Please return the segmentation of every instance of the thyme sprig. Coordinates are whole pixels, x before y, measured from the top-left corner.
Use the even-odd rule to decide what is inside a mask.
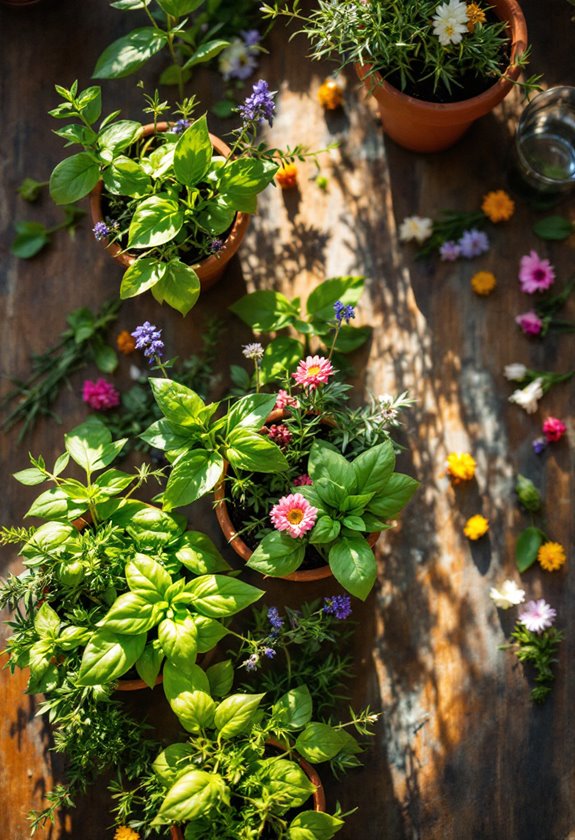
[[[565,633],[552,626],[540,634],[528,630],[522,622],[518,622],[511,634],[514,643],[502,646],[502,649],[512,649],[521,663],[528,662],[535,667],[535,685],[531,691],[531,697],[534,702],[540,703],[544,701],[550,693],[555,677],[552,666],[558,662],[557,653],[559,645],[565,637]]]

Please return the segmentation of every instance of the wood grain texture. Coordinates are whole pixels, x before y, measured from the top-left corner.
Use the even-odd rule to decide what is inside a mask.
[[[279,114],[269,138],[278,144],[340,145],[321,163],[330,185],[325,194],[313,183],[314,166],[302,166],[298,192],[266,191],[242,249],[219,284],[204,296],[186,320],[146,296],[123,305],[118,328],[130,328],[148,318],[164,328],[169,356],[197,349],[203,324],[215,312],[225,320],[214,392],[223,394],[229,362],[238,362],[249,333],[225,308],[249,289],[272,288],[305,296],[324,277],[356,271],[368,278],[360,319],[374,326],[373,341],[356,360],[366,371],[366,390],[376,393],[408,389],[417,401],[406,426],[401,468],[417,475],[423,486],[394,531],[380,541],[380,580],[377,592],[356,609],[354,705],[369,704],[385,714],[365,755],[365,767],[340,783],[327,785],[328,803],[359,809],[339,837],[384,840],[566,840],[575,836],[572,705],[575,698],[573,602],[575,583],[571,568],[551,576],[532,569],[523,578],[530,596],[546,597],[558,610],[558,624],[567,630],[553,696],[541,709],[530,705],[528,679],[511,655],[497,650],[512,627],[512,618],[493,609],[488,588],[513,574],[513,540],[526,521],[517,511],[511,489],[518,470],[530,476],[545,494],[547,531],[573,551],[573,386],[560,386],[544,398],[539,414],[530,417],[506,401],[511,389],[502,374],[503,365],[519,360],[536,369],[564,370],[574,366],[572,336],[529,343],[514,326],[512,316],[530,307],[516,282],[519,257],[533,247],[551,258],[561,280],[572,272],[574,243],[542,244],[530,231],[537,214],[520,201],[513,221],[490,230],[493,248],[482,260],[450,264],[414,260],[411,248],[398,245],[397,228],[406,214],[434,215],[442,208],[476,210],[485,191],[505,187],[510,142],[521,105],[517,94],[475,126],[457,147],[441,155],[416,156],[384,139],[374,108],[350,74],[343,113],[323,114],[314,94],[327,70],[304,59],[305,45],[277,26],[270,39],[270,54],[262,59],[260,75],[279,91]],[[43,179],[62,155],[62,141],[53,135],[46,111],[56,103],[53,82],[86,84],[102,47],[126,32],[130,20],[101,1],[48,0],[25,10],[0,8],[3,71],[0,82],[4,132],[0,159],[2,376],[24,375],[29,355],[51,345],[64,326],[65,313],[83,304],[94,308],[117,291],[122,271],[93,239],[87,222],[72,241],[60,234],[48,251],[32,261],[19,261],[9,255],[12,222],[17,219],[58,220],[59,212],[46,197],[38,207],[24,205],[14,191],[25,175]],[[1,673],[0,784],[3,840],[28,837],[26,814],[61,775],[61,765],[49,751],[49,733],[23,691],[24,679]],[[44,423],[18,448],[15,431],[1,439],[3,485],[1,522],[17,525],[36,492],[9,480],[10,473],[25,466],[27,449],[50,458],[60,453],[62,434],[85,416],[79,395],[80,375],[58,403],[63,425]],[[571,83],[575,31],[567,2],[524,0],[523,5],[533,46],[533,70],[545,73],[545,84]],[[40,840],[112,838],[104,793],[98,790]],[[547,413],[570,420],[570,437],[540,460],[531,454],[531,441]],[[141,97],[132,78],[104,84],[104,112],[121,107],[125,117],[139,117]],[[479,462],[476,482],[453,489],[441,472],[450,450],[470,450]],[[304,589],[284,582],[267,582],[269,603],[297,605],[300,599],[336,591],[326,580]],[[490,536],[471,546],[461,534],[464,520],[480,511],[491,520]],[[470,291],[469,278],[479,268],[494,271],[499,283],[493,296],[481,300]],[[211,521],[211,534],[223,544],[206,506],[188,511],[193,528]],[[216,98],[218,83],[205,72],[196,77],[204,102]],[[19,568],[14,554],[4,550],[2,571]],[[161,694],[155,691],[152,718],[163,721]],[[219,134],[226,128],[213,119],[212,130]],[[573,203],[565,202],[561,212],[573,214]],[[155,73],[144,73],[150,89]]]

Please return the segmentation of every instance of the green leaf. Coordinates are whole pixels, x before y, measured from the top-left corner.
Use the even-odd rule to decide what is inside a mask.
[[[520,572],[524,572],[535,563],[539,549],[546,537],[544,533],[538,528],[533,526],[529,526],[521,532],[516,542],[515,553],[517,567]]]
[[[163,496],[164,508],[167,511],[190,504],[210,492],[222,477],[224,463],[222,457],[216,453],[205,450],[195,450],[179,458],[174,464]]]
[[[158,193],[144,200],[138,204],[131,221],[129,230],[128,243],[128,248],[150,248],[169,242],[177,236],[184,222],[184,214],[178,203],[165,194]]]
[[[134,480],[134,476],[115,469],[110,469],[98,477],[94,484],[99,488],[105,496],[113,496],[118,494],[128,487]]]
[[[12,254],[21,259],[29,259],[37,254],[51,241],[44,224],[37,222],[15,222],[16,235],[13,240],[10,249]]]
[[[193,580],[186,585],[186,590],[193,595],[193,604],[196,610],[203,615],[216,618],[233,615],[254,603],[264,595],[263,591],[251,585],[237,579],[220,575],[204,575]]]
[[[90,154],[81,152],[65,159],[58,164],[51,173],[49,188],[52,199],[58,205],[64,205],[71,204],[86,196],[94,188],[100,177],[100,167]]]
[[[338,353],[350,353],[362,346],[368,341],[372,334],[372,328],[368,326],[356,327],[344,324],[340,329],[335,345],[334,350]]]
[[[330,543],[338,537],[341,529],[341,525],[339,521],[332,519],[330,516],[324,515],[319,517],[310,534],[310,543],[314,545],[321,544],[326,544]]]
[[[146,645],[142,654],[137,661],[135,665],[138,675],[149,687],[153,689],[160,671],[164,656],[162,652],[158,650],[154,644],[151,643]]]
[[[324,479],[334,483],[343,488],[349,493],[354,493],[356,489],[356,472],[350,462],[340,454],[316,439],[312,445],[308,462],[308,472],[314,482]]]
[[[229,206],[222,196],[218,195],[208,201],[203,210],[198,213],[197,218],[198,225],[214,236],[218,236],[228,230],[231,226],[236,215],[235,209]]]
[[[114,681],[128,671],[142,655],[146,642],[146,632],[139,635],[123,635],[117,634],[105,628],[101,628],[93,634],[84,651],[77,683],[82,686],[100,685]]]
[[[230,570],[230,566],[224,559],[210,538],[204,533],[197,531],[188,531],[183,534],[178,548],[175,554],[180,563],[196,575],[201,575]]]
[[[197,690],[192,692],[183,692],[172,705],[172,708],[176,714],[180,723],[186,731],[193,733],[198,733],[212,726],[213,722],[216,703],[207,692]]]
[[[227,201],[237,209],[246,212],[251,212],[249,208],[251,202],[273,179],[279,168],[278,164],[265,160],[244,157],[233,160],[220,170],[219,189],[221,194],[225,197]]]
[[[111,441],[111,433],[105,425],[99,418],[92,416],[65,436],[65,442],[66,450],[77,464],[87,471],[94,472],[108,466],[117,456],[126,444],[127,438],[116,441]]]
[[[76,537],[78,532],[76,528],[70,524],[61,522],[49,521],[37,528],[32,536],[22,549],[22,553],[25,557],[30,558],[41,554],[43,562],[45,562],[45,554],[51,552],[59,546]]]
[[[223,700],[218,706],[215,712],[214,723],[219,732],[219,738],[228,739],[249,730],[254,723],[261,701],[265,694],[234,694]]]
[[[138,122],[127,120],[119,120],[109,125],[102,131],[98,134],[98,146],[102,149],[109,151],[115,156],[121,151],[133,144],[140,134],[143,126]]]
[[[158,625],[158,640],[167,658],[177,666],[186,668],[195,663],[197,651],[197,629],[190,614],[180,618],[176,615],[174,619],[166,618]]]
[[[175,257],[166,264],[165,270],[157,283],[152,288],[152,294],[159,303],[166,303],[185,317],[197,302],[201,289],[200,281],[196,272],[192,267],[185,264]]]
[[[372,492],[378,494],[382,492],[391,476],[395,465],[395,455],[393,445],[390,440],[373,447],[359,455],[352,463],[356,476],[357,492],[364,494]]]
[[[280,813],[292,809],[301,807],[309,798],[315,792],[316,788],[300,766],[293,760],[271,758],[260,762],[262,769],[262,780],[266,790],[273,799],[274,807],[279,809]]]
[[[230,632],[225,626],[215,619],[200,615],[194,615],[193,619],[197,632],[197,645],[198,653],[205,653],[213,649],[218,643],[223,638]]]
[[[292,689],[282,696],[272,707],[272,715],[278,722],[279,726],[284,727],[290,730],[298,730],[303,728],[306,724],[310,722],[312,714],[312,699],[309,690],[304,684],[296,688]]]
[[[26,513],[25,517],[33,516],[45,519],[63,519],[70,520],[82,514],[88,507],[87,503],[80,505],[72,503],[67,494],[58,488],[54,487],[46,491],[36,498]]]
[[[234,468],[265,473],[281,472],[288,469],[289,465],[284,455],[275,443],[257,432],[244,428],[238,427],[231,432],[228,437],[228,447],[225,453],[227,459]]]
[[[38,635],[42,638],[54,639],[58,635],[58,631],[60,627],[60,620],[54,609],[45,601],[37,612],[34,618],[34,627]]]
[[[184,743],[175,743],[169,745],[166,749],[161,752],[152,764],[153,771],[163,784],[167,787],[171,786],[178,776],[185,772],[189,763],[194,748],[190,744]]]
[[[135,72],[150,58],[162,49],[167,42],[167,37],[166,33],[154,27],[143,27],[133,30],[127,35],[113,42],[102,52],[97,61],[93,74],[93,78],[109,79],[114,78],[122,78]]]
[[[93,342],[92,349],[95,363],[99,371],[103,373],[111,373],[115,371],[118,365],[118,358],[116,352],[111,346],[107,345],[101,340]]]
[[[93,123],[97,120],[101,113],[101,88],[98,86],[90,86],[83,91],[77,96],[76,103],[78,109],[89,124]]]
[[[260,380],[262,384],[267,384],[275,380],[284,378],[296,368],[299,361],[304,355],[303,343],[295,339],[287,337],[281,337],[275,339],[269,343],[265,349],[260,368]]]
[[[13,478],[15,479],[20,483],[26,486],[34,486],[43,483],[47,478],[44,472],[35,467],[32,467],[15,473],[13,474]]]
[[[181,453],[190,447],[195,438],[194,433],[170,423],[167,419],[163,418],[150,425],[139,437],[146,442],[152,447],[174,453]]]
[[[172,582],[170,575],[156,560],[143,554],[136,554],[135,558],[126,564],[125,571],[126,579],[130,589],[152,604],[163,599]]]
[[[127,592],[118,597],[106,615],[97,624],[112,632],[130,636],[145,633],[153,627],[158,621],[158,612],[155,608],[155,602],[151,603],[145,596],[135,592]]]
[[[261,290],[246,295],[230,306],[230,310],[239,317],[256,332],[270,332],[279,330],[290,324],[294,318],[298,317],[299,312],[285,296],[278,292],[271,290]]]
[[[135,161],[125,156],[119,156],[113,162],[103,173],[103,180],[106,191],[114,195],[119,195],[140,198],[147,194],[150,190],[150,179],[139,164]]]
[[[175,17],[180,17],[189,14],[197,9],[202,4],[203,0],[158,0],[158,5],[162,8],[165,13]]]
[[[364,278],[360,276],[343,276],[325,280],[310,293],[306,306],[308,314],[325,322],[334,320],[334,304],[339,301],[346,305],[356,306],[364,289]]]
[[[382,491],[375,496],[367,507],[368,511],[381,519],[389,519],[395,517],[405,506],[416,492],[419,486],[419,482],[411,477],[400,473],[393,473],[385,485]]]
[[[247,566],[256,570],[265,575],[276,577],[288,575],[295,571],[304,560],[306,547],[302,542],[294,539],[284,532],[272,531],[264,537],[247,562]]]
[[[366,599],[374,584],[377,576],[377,564],[373,553],[366,540],[358,536],[353,538],[345,536],[331,547],[329,553],[329,564],[336,580],[349,592],[362,600]]]
[[[550,240],[563,240],[569,237],[573,232],[575,228],[573,224],[568,218],[558,215],[552,215],[536,222],[533,226],[534,233],[543,239]]]
[[[234,675],[234,671],[231,658],[215,664],[209,667],[206,672],[210,685],[210,691],[213,696],[218,698],[225,697],[230,691],[233,683]]]
[[[251,431],[258,431],[262,426],[275,405],[276,397],[274,394],[248,394],[235,402],[231,407],[227,415],[227,428],[228,433],[237,428],[248,429]]]
[[[157,815],[151,823],[151,827],[178,822],[185,822],[195,820],[205,814],[209,813],[222,798],[226,796],[227,789],[224,780],[218,775],[199,770],[191,770],[179,777],[169,791],[160,808]]]
[[[154,258],[141,258],[135,260],[128,268],[123,276],[120,288],[120,297],[123,299],[134,297],[148,290],[160,281],[166,269],[166,264]]]
[[[209,692],[210,688],[208,679],[202,668],[195,664],[188,665],[186,668],[182,668],[167,660],[164,666],[163,675],[164,676],[163,685],[165,695],[172,706],[179,696],[187,692],[197,691],[195,690]]]
[[[198,64],[207,62],[214,58],[224,49],[229,45],[229,41],[214,39],[203,43],[198,48],[184,64],[184,69],[186,70]]]
[[[210,167],[213,153],[213,149],[208,130],[206,116],[204,115],[189,126],[181,135],[176,146],[174,156],[174,172],[178,181],[188,187],[194,186],[205,177]]]
[[[205,403],[198,394],[186,386],[173,380],[157,377],[149,380],[153,395],[161,411],[168,420],[179,426],[197,428],[198,424],[198,413],[205,407]]]
[[[287,840],[321,840],[331,840],[344,824],[343,820],[329,814],[319,811],[305,811],[298,814],[292,821],[289,826]],[[306,834],[299,833],[303,830]]]
[[[302,757],[315,764],[333,759],[340,751],[345,744],[345,736],[338,730],[325,723],[310,722],[296,740],[295,747]]]

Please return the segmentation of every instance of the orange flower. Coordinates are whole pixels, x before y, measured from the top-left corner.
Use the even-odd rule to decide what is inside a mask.
[[[479,271],[471,279],[471,285],[474,292],[479,295],[488,295],[496,288],[496,279],[493,273],[485,271]]]
[[[134,338],[132,336],[127,330],[122,330],[119,334],[116,339],[116,343],[118,350],[124,354],[128,355],[134,352],[136,343]]]
[[[559,543],[549,541],[542,544],[538,550],[537,559],[543,569],[551,572],[561,568],[565,563],[567,558],[563,546]]]
[[[509,220],[512,216],[515,209],[515,205],[513,201],[506,192],[502,190],[488,192],[484,197],[481,207],[484,214],[488,217],[491,222],[496,223]]]
[[[476,3],[471,3],[467,5],[466,12],[468,20],[467,28],[470,33],[473,33],[476,24],[483,24],[486,20],[486,15],[484,10]]]
[[[279,186],[283,189],[287,189],[295,187],[297,184],[297,168],[295,164],[292,163],[282,166],[276,174],[275,179]]]
[[[116,829],[114,840],[140,840],[140,835],[127,826],[121,826]]]
[[[477,514],[467,520],[463,529],[465,536],[469,539],[474,541],[479,539],[487,533],[489,529],[489,522],[484,516]]]
[[[317,96],[320,103],[326,110],[335,110],[343,104],[343,90],[336,80],[328,78],[322,84],[319,88]]]
[[[475,459],[468,453],[459,453],[453,452],[448,455],[446,466],[446,472],[455,484],[473,479],[475,474],[476,464]]]

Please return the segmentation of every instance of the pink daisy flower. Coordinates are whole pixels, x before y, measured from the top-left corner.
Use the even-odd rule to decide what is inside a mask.
[[[556,610],[551,607],[543,598],[537,601],[529,601],[519,614],[519,620],[530,632],[539,633],[553,625],[556,615]]]
[[[298,400],[290,395],[285,389],[279,389],[276,400],[275,409],[285,410],[287,408],[291,407],[298,408],[299,404]]]
[[[534,311],[529,311],[518,315],[515,319],[515,321],[525,335],[531,336],[540,335],[543,327],[543,322]]]
[[[82,399],[91,408],[95,410],[107,410],[115,407],[120,404],[120,394],[114,386],[103,378],[99,378],[96,382],[86,380],[83,385],[82,394]]]
[[[548,289],[555,282],[555,272],[549,261],[545,259],[541,259],[535,250],[531,250],[530,254],[522,257],[520,263],[519,280],[521,285],[521,289],[524,293],[531,294]]]
[[[303,474],[298,477],[294,479],[293,484],[295,486],[308,486],[313,485],[313,481],[308,474]]]
[[[287,531],[292,538],[300,538],[315,525],[318,511],[299,492],[282,497],[270,512],[270,517],[275,528],[279,531]]]
[[[291,374],[297,383],[305,388],[312,390],[322,384],[326,384],[335,371],[331,363],[327,358],[316,356],[308,356],[305,360],[301,360],[295,373]]]
[[[548,417],[543,423],[542,430],[546,438],[547,442],[557,442],[563,437],[567,430],[566,424],[559,419],[554,417]]]

